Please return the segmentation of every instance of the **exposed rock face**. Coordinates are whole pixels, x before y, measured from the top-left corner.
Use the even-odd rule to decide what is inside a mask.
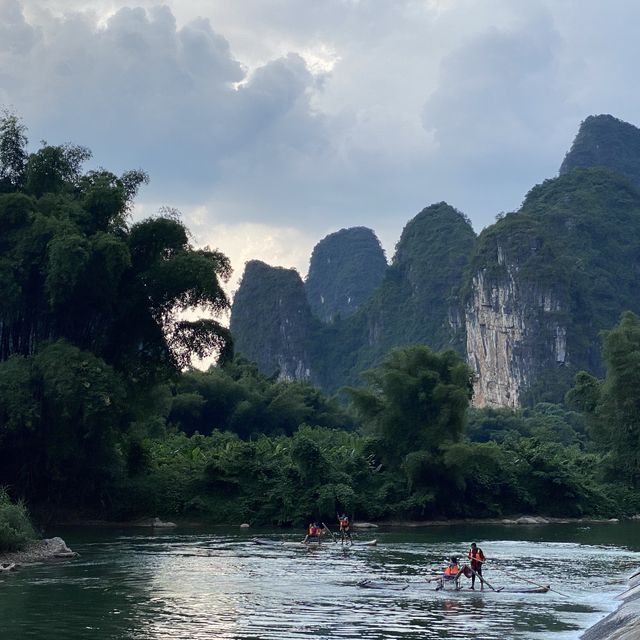
[[[578,133],[560,168],[561,175],[575,168],[600,166],[606,167],[623,175],[630,179],[636,188],[640,188],[640,129],[610,115],[588,116],[582,123]]]
[[[380,284],[387,267],[385,256],[379,241],[373,231],[364,227],[355,227],[338,231],[327,236],[316,245],[312,253],[306,285],[307,296],[313,313],[322,321],[331,321],[338,314],[344,318],[348,317],[370,298],[373,292]]]
[[[260,261],[249,261],[246,266],[242,280],[233,302],[230,328],[235,340],[236,352],[257,363],[261,371],[270,375],[277,372],[281,379],[304,380],[312,378],[312,368],[309,350],[313,332],[316,323],[309,308],[302,280],[296,270],[270,266]]]
[[[480,271],[473,277],[470,296],[466,309],[466,345],[469,363],[475,372],[474,389],[474,405],[479,407],[490,406],[516,407],[520,405],[522,393],[528,389],[534,377],[546,368],[566,364],[566,326],[558,319],[563,317],[561,303],[554,291],[539,289],[535,286],[523,288],[519,286],[517,278],[517,267],[511,263],[506,270],[506,276],[499,280],[487,279],[485,271]],[[505,259],[498,244],[498,261]],[[539,345],[544,347],[541,352]]]
[[[507,216],[481,233],[466,288],[465,311],[467,357],[476,374],[474,404],[480,405],[519,407],[525,398],[529,401],[561,401],[577,370],[586,369],[601,375],[599,331],[613,326],[625,309],[638,310],[640,285],[637,275],[640,265],[640,194],[623,178],[603,168],[574,171],[535,187],[528,195],[520,211]]]

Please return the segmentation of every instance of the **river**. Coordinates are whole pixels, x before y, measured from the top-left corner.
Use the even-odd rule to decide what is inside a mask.
[[[623,577],[640,565],[640,523],[521,526],[456,526],[380,531],[358,534],[361,541],[376,536],[379,546],[342,549],[330,543],[318,551],[282,545],[258,546],[250,541],[254,535],[280,542],[301,539],[292,532],[227,529],[162,531],[154,534],[136,530],[57,530],[81,556],[78,560],[28,568],[10,575],[0,575],[0,639],[71,640],[93,638],[104,640],[225,639],[362,638],[370,640],[452,638],[482,640],[565,640],[578,638],[582,631],[616,606],[614,596],[624,588]],[[460,592],[439,592],[425,579],[453,553],[464,556],[471,541],[476,541],[490,559],[484,575],[494,587],[528,587],[503,571],[514,572],[534,582],[549,584],[562,593],[530,594],[464,590]],[[387,582],[390,587],[373,591],[356,585],[366,579]],[[402,592],[392,587],[409,584]]]

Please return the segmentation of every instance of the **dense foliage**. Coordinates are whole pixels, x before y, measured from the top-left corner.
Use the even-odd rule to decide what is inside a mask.
[[[144,419],[155,385],[176,375],[195,355],[204,356],[216,351],[224,358],[232,353],[229,332],[213,319],[186,320],[180,313],[196,306],[215,314],[229,307],[219,280],[227,277],[231,270],[226,256],[207,248],[195,250],[189,243],[187,230],[172,211],[131,224],[128,217],[137,189],[148,180],[143,171],[131,171],[118,176],[103,169],[82,171],[91,153],[79,146],[44,146],[28,154],[25,128],[17,117],[6,112],[0,122],[0,394],[0,484],[10,484],[13,492],[40,501],[81,503],[102,500],[105,489],[122,467],[124,450],[136,424]]]
[[[23,502],[19,502],[15,503],[11,501],[5,489],[0,486],[0,553],[4,552],[17,550],[36,538],[36,533],[30,520],[26,507]]]
[[[113,488],[113,507],[116,517],[130,517],[143,513],[159,513],[174,517],[206,518],[219,523],[247,521],[257,524],[304,525],[311,517],[331,522],[337,510],[345,509],[359,519],[411,519],[459,517],[491,517],[527,513],[557,516],[610,516],[633,513],[640,505],[630,486],[608,477],[610,456],[590,435],[589,420],[581,413],[546,403],[514,413],[508,410],[469,410],[469,369],[452,351],[435,354],[423,346],[396,350],[367,376],[368,386],[349,391],[362,423],[354,430],[352,420],[336,405],[324,400],[321,412],[312,410],[312,402],[299,396],[299,383],[283,383],[261,377],[251,365],[241,362],[204,373],[189,372],[175,389],[171,418],[177,430],[158,438],[148,437],[140,442],[143,465]],[[303,422],[290,434],[281,427],[272,435],[254,433],[249,439],[231,431],[248,432],[241,418],[251,419],[252,412],[243,413],[238,422],[222,422],[235,416],[232,406],[268,410],[259,420],[269,425],[268,402],[287,386],[308,410]],[[221,412],[218,402],[206,410],[207,398],[220,398],[221,385],[228,390],[238,384],[251,394],[235,400]],[[184,395],[198,394],[200,410],[185,416]],[[291,425],[304,417],[293,412]]]
[[[261,434],[272,435],[292,435],[301,424],[312,424],[316,426],[330,428],[353,428],[353,420],[336,401],[328,398],[309,383],[294,381],[282,381],[262,375],[255,364],[238,359],[221,368],[213,367],[206,372],[194,370],[185,372],[176,383],[169,420],[185,433],[191,435],[196,432],[207,435],[216,429],[233,432],[245,438]]]
[[[592,437],[602,450],[607,452],[608,475],[617,480],[622,480],[636,487],[640,485],[640,318],[631,312],[625,312],[616,327],[604,333],[603,357],[605,362],[606,376],[604,380],[599,380],[587,372],[581,372],[577,378],[575,387],[567,394],[567,399],[571,404],[585,413]]]
[[[638,188],[640,188],[640,130],[634,126],[609,115],[588,116],[582,123],[578,133],[560,168],[560,174],[566,173],[575,168],[582,168],[599,166],[608,168],[625,176]]]
[[[373,231],[364,227],[353,227],[330,234],[315,246],[310,261],[309,270],[305,285],[307,296],[312,312],[323,321],[332,321],[336,316],[347,317],[367,302],[384,277],[387,265],[383,250]]]
[[[612,516],[637,512],[640,471],[640,320],[630,312],[604,336],[605,380],[580,372],[568,397],[572,409],[548,402],[548,388],[535,391],[540,402],[520,411],[470,409],[472,372],[453,348],[437,352],[420,344],[383,351],[392,330],[409,343],[438,335],[443,347],[454,338],[447,320],[457,305],[456,286],[474,235],[464,216],[442,203],[426,209],[405,229],[394,261],[374,297],[352,316],[322,325],[311,313],[297,272],[249,262],[232,327],[243,326],[244,346],[261,347],[274,365],[266,376],[263,365],[232,356],[229,333],[213,320],[185,320],[181,312],[200,306],[215,314],[229,304],[219,284],[231,268],[222,253],[190,247],[187,231],[172,212],[132,224],[127,217],[137,188],[147,179],[142,171],[116,176],[104,170],[82,172],[87,150],[69,145],[27,152],[25,130],[19,119],[7,113],[0,122],[0,449],[0,537],[0,548],[18,547],[33,536],[21,498],[53,515],[58,508],[111,518],[131,518],[146,515],[199,518],[222,523],[301,525],[313,518],[331,521],[342,508],[358,519],[407,519],[499,516],[525,513]],[[567,295],[583,340],[610,319],[623,299],[635,304],[635,281],[615,259],[607,266],[600,252],[638,265],[639,236],[633,225],[640,197],[625,181],[601,169],[570,173],[533,190],[519,215],[508,216],[483,235],[475,261],[495,254],[498,240],[519,255],[523,281],[535,278]],[[349,381],[366,363],[376,365],[344,392],[342,404],[299,379],[313,357],[322,374]],[[190,356],[218,352],[219,364],[204,372],[187,368]],[[291,347],[286,359],[278,349],[281,338]],[[251,303],[258,300],[260,313],[253,316]],[[422,251],[425,237],[431,239],[430,251]],[[573,232],[560,241],[562,227]]]

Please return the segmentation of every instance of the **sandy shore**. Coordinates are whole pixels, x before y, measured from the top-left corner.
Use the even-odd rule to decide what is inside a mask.
[[[623,602],[616,611],[610,614],[589,629],[581,636],[581,640],[638,640],[640,636],[640,570],[629,579],[629,588],[617,597]]]
[[[30,543],[23,550],[12,552],[0,553],[0,570],[7,571],[14,570],[22,566],[39,563],[62,559],[68,559],[78,557],[78,554],[69,549],[64,541],[59,537],[55,537],[50,539],[45,539]]]

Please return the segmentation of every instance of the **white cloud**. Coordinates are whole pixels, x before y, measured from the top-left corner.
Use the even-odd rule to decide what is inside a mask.
[[[529,187],[556,172],[581,119],[592,113],[608,112],[638,123],[640,92],[633,80],[639,45],[633,29],[640,18],[640,2],[617,0],[612,7],[595,0],[540,0],[525,3],[508,0],[282,0],[169,0],[161,5],[152,0],[0,0],[0,103],[13,105],[24,117],[33,140],[72,141],[92,147],[97,162],[115,170],[144,166],[153,182],[141,195],[141,208],[160,202],[202,214],[198,235],[232,255],[237,271],[246,257],[279,260],[286,266],[299,266],[313,241],[340,227],[361,224],[375,228],[389,249],[409,218],[426,205],[444,199],[468,214],[480,229],[499,211],[516,208]]]
[[[185,222],[190,229],[198,246],[206,245],[222,250],[230,259],[234,268],[234,273],[225,288],[232,296],[237,288],[246,262],[254,259],[261,260],[270,265],[296,269],[304,279],[307,271],[310,256],[317,239],[294,227],[282,227],[261,223],[243,222],[235,223],[211,221],[207,209],[197,208],[183,215]]]

